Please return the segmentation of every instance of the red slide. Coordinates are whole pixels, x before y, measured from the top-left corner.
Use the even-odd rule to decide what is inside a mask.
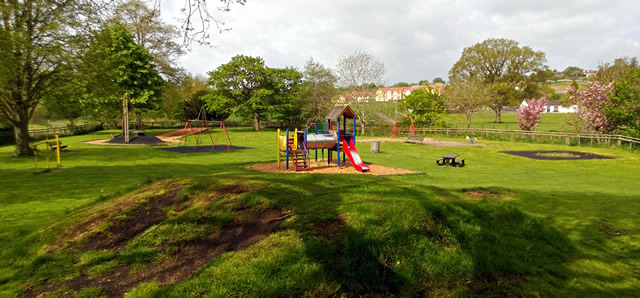
[[[355,169],[362,172],[365,172],[370,170],[369,166],[363,163],[358,152],[354,143],[352,139],[349,145],[346,140],[343,139],[342,142],[343,150]]]

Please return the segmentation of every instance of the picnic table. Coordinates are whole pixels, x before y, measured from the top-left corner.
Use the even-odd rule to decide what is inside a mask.
[[[455,167],[461,167],[465,166],[464,159],[460,159],[459,161],[456,161],[456,158],[460,155],[456,154],[449,154],[445,155],[441,158],[435,161],[438,166],[449,165]]]

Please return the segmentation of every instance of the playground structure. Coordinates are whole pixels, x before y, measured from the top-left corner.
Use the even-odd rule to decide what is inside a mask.
[[[337,157],[336,164],[340,168],[340,153],[342,153],[342,163],[346,162],[345,157],[347,157],[355,169],[362,172],[369,171],[370,167],[363,163],[357,150],[355,145],[356,137],[356,121],[357,117],[349,106],[341,106],[333,109],[327,116],[327,123],[308,123],[307,128],[302,131],[294,130],[293,132],[287,129],[284,135],[281,135],[279,128],[277,132],[278,159],[278,166],[279,168],[283,155],[286,159],[286,169],[289,170],[289,158],[292,156],[296,172],[310,170],[310,157],[309,150],[315,150],[315,160],[317,163],[318,157],[318,150],[321,150],[322,157],[324,160],[324,150],[327,149],[327,164],[331,164],[333,157],[333,151],[337,152]],[[348,135],[346,125],[347,119],[353,119],[353,131]],[[337,124],[334,130],[334,120]]]
[[[51,167],[50,166],[50,155],[51,151],[56,151],[56,157],[57,167],[61,167],[60,150],[66,148],[66,146],[61,146],[61,142],[59,140],[59,136],[55,134],[55,142],[49,142],[48,135],[44,142],[35,144],[33,145],[34,161],[34,172],[38,172],[38,146],[44,144],[46,147],[46,153],[47,169],[44,171],[50,171]]]
[[[392,129],[391,136],[392,137],[397,137],[399,136],[398,119],[401,118],[407,118],[411,120],[411,125],[409,131],[409,135],[415,135],[416,133],[416,131],[414,125],[414,119],[410,116],[400,116],[396,118],[395,123]]]
[[[220,135],[221,131],[225,131],[224,132],[226,143],[228,153],[231,147],[233,147],[225,125],[223,121],[211,121],[214,123],[219,123],[218,130],[215,140],[213,138],[210,132],[209,123],[206,118],[206,114],[203,106],[200,110],[199,114],[196,120],[189,120],[187,121],[183,130],[183,135],[180,140],[178,147],[182,146],[182,142],[184,139],[184,145],[187,146],[187,140],[189,135],[193,135],[195,140],[194,149],[195,150],[199,144],[203,129],[206,130],[209,136],[212,143],[211,151],[214,151],[217,140]],[[200,128],[198,132],[196,132],[191,124],[193,122],[200,122]],[[203,119],[199,119],[201,114]]]

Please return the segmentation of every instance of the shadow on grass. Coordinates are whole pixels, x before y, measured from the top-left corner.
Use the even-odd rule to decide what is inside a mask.
[[[370,191],[358,201],[352,198],[361,194],[361,186],[373,183],[369,178],[351,177],[339,181],[334,178],[305,176],[293,182],[289,179],[265,178],[272,185],[285,186],[287,192],[296,194],[283,196],[284,189],[271,188],[271,196],[278,205],[303,215],[294,226],[302,234],[318,236],[306,242],[308,256],[322,264],[329,280],[341,285],[340,293],[353,296],[373,294],[394,295],[427,295],[432,291],[468,295],[530,295],[538,293],[558,293],[554,290],[565,283],[568,275],[565,264],[576,251],[567,237],[544,222],[498,202],[467,203],[453,199],[460,195],[443,188],[431,187],[418,191],[410,188],[390,185],[379,190]],[[365,221],[359,220],[349,221],[334,239],[323,239],[321,233],[313,230],[315,226],[327,227],[325,223],[351,217],[350,212],[344,213],[345,205],[368,205],[368,200],[377,201],[380,206],[367,211],[373,213]],[[411,214],[393,214],[386,208],[395,203],[387,198],[396,198],[411,206],[422,207],[422,212],[413,210]],[[533,279],[547,283],[547,287],[531,292],[522,284]],[[406,216],[416,217],[407,222]],[[291,190],[297,187],[307,191]],[[385,178],[377,180],[384,184]]]
[[[271,271],[256,273],[271,282],[262,284],[231,284],[227,290],[235,289],[248,296],[268,293],[285,296],[313,295],[324,296],[336,295],[355,296],[381,295],[422,296],[428,295],[545,296],[576,293],[629,296],[634,292],[626,288],[613,292],[587,286],[577,289],[568,286],[569,280],[577,274],[567,269],[567,263],[578,258],[574,244],[561,232],[553,228],[546,220],[525,214],[507,202],[485,199],[473,204],[460,199],[462,192],[431,186],[406,186],[392,179],[359,175],[313,175],[269,174],[245,170],[242,163],[218,165],[173,164],[139,165],[73,169],[67,178],[80,174],[103,175],[107,183],[114,183],[120,179],[142,179],[148,172],[185,174],[198,175],[217,174],[210,182],[215,184],[219,179],[241,183],[245,180],[271,186],[244,195],[241,199],[251,208],[283,208],[295,215],[294,219],[282,226],[283,230],[294,230],[302,236],[302,255],[291,254],[283,264],[306,262],[319,265],[319,271],[300,271],[282,265],[282,259],[265,258],[264,263],[272,262]],[[217,281],[194,282],[202,295],[213,292]],[[291,286],[287,277],[299,274],[297,284]],[[216,266],[233,257],[226,255],[209,266]],[[607,278],[604,274],[593,273],[590,279]],[[534,197],[541,194],[529,191],[521,194]],[[321,284],[338,286],[318,290]],[[166,291],[171,292],[177,287],[171,287]]]

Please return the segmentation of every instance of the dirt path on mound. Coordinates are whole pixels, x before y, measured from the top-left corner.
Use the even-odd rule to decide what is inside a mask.
[[[486,146],[483,144],[474,143],[472,144],[467,142],[445,141],[435,140],[431,138],[426,138],[426,136],[421,144],[425,144],[436,147],[479,147]],[[367,143],[375,141],[384,143],[385,142],[405,142],[405,138],[373,138],[369,139],[357,139],[356,142],[361,143]]]
[[[230,210],[235,214],[232,221],[222,226],[214,225],[207,228],[202,236],[192,240],[186,241],[165,257],[148,261],[128,263],[122,259],[127,250],[126,245],[138,237],[169,220],[168,210],[174,213],[183,211],[194,203],[207,205],[210,201],[230,195],[235,196],[257,189],[239,184],[225,185],[212,191],[205,198],[195,199],[187,195],[181,194],[185,185],[169,181],[157,183],[133,193],[68,228],[64,234],[45,251],[49,253],[56,251],[77,251],[81,253],[89,251],[112,251],[117,264],[107,272],[98,276],[91,276],[89,271],[83,269],[80,274],[55,282],[39,285],[34,285],[21,293],[19,297],[40,297],[64,289],[62,296],[72,296],[87,288],[99,288],[102,293],[110,297],[120,297],[143,282],[156,281],[163,287],[188,279],[209,263],[217,256],[225,252],[242,250],[247,248],[273,233],[284,220],[292,214],[280,209],[263,211],[253,210],[241,205]],[[215,218],[204,216],[200,218],[200,226],[209,224]],[[168,244],[159,244],[153,248],[159,251],[175,248]],[[106,224],[106,230],[97,233],[91,231]],[[161,187],[167,190],[160,192]]]
[[[276,229],[279,224],[288,217],[280,211],[271,211],[260,213],[248,210],[240,210],[233,222],[221,231],[212,233],[200,240],[184,247],[161,263],[150,264],[144,268],[133,271],[132,265],[122,265],[114,269],[110,274],[92,279],[86,274],[82,274],[68,283],[68,287],[76,291],[90,287],[99,287],[102,292],[110,297],[120,297],[141,283],[155,280],[163,286],[180,282],[189,278],[207,264],[215,257],[227,251],[237,251],[245,249],[261,240]]]

